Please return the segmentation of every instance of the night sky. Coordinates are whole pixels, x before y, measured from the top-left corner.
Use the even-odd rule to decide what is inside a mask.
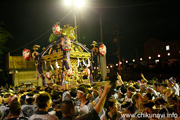
[[[117,45],[113,41],[113,30],[118,29],[120,38],[120,52],[121,58],[132,60],[137,54],[138,58],[143,57],[143,45],[148,39],[152,38],[156,38],[163,41],[170,40],[180,40],[180,17],[179,13],[180,9],[180,2],[177,0],[87,0],[86,6],[81,9],[77,9],[77,21],[79,26],[78,31],[81,43],[86,44],[89,48],[93,48],[89,45],[93,42],[91,41],[96,41],[100,42],[100,23],[99,16],[102,16],[103,28],[103,41],[107,48],[107,63],[114,63],[118,61],[118,59],[114,53],[117,51]],[[7,45],[11,51],[11,55],[21,55],[24,48],[32,49],[33,45],[38,44],[42,47],[46,47],[49,43],[48,42],[49,37],[52,32],[52,25],[56,22],[60,22],[60,26],[62,27],[66,24],[74,25],[73,13],[72,7],[67,7],[63,4],[63,0],[1,0],[0,5],[0,20],[7,24],[3,27],[14,36],[14,39],[8,41]]]

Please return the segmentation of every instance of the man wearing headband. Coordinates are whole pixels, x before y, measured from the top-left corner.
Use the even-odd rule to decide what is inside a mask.
[[[76,106],[76,113],[77,111],[79,116],[80,114],[80,116],[84,114],[86,114],[90,111],[89,110],[88,106],[89,102],[86,98],[87,90],[85,87],[86,86],[79,86],[78,90],[77,91],[77,97],[79,101],[78,102]]]
[[[109,85],[105,85],[102,95],[100,99],[96,105],[95,106],[93,110],[88,113],[83,115],[79,117],[74,119],[73,117],[74,115],[75,109],[74,111],[74,106],[72,101],[64,101],[61,103],[61,107],[62,115],[63,116],[61,120],[99,120],[99,116],[98,115],[101,110],[102,106],[104,106],[104,103],[108,92],[110,87]]]
[[[97,104],[101,97],[104,90],[104,87],[102,85],[99,89],[98,94],[99,95],[95,100],[90,103],[89,103],[88,107],[89,105],[89,109],[90,111],[93,110],[95,105]],[[105,112],[104,107],[103,107],[98,116],[101,117]]]

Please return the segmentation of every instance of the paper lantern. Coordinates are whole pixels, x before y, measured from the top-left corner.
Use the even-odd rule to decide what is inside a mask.
[[[106,46],[103,44],[102,43],[99,47],[99,51],[100,55],[105,56],[106,54]]]
[[[70,38],[66,37],[65,37],[61,39],[62,41],[62,47],[64,51],[69,51],[71,48],[71,43]]]
[[[86,76],[90,76],[90,69],[86,68],[84,70],[84,75]]]
[[[73,72],[72,73],[72,68],[70,68],[70,69],[65,71],[65,74],[69,76],[72,76]]]
[[[23,52],[23,57],[25,60],[29,60],[31,56],[30,50],[28,49],[24,49]]]
[[[53,28],[52,26],[52,31],[54,35],[60,35],[60,26],[58,24],[54,24]]]
[[[48,80],[50,80],[52,76],[52,72],[51,71],[47,71],[45,74],[45,75]]]

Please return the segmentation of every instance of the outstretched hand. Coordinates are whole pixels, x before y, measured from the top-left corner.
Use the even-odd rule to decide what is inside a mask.
[[[121,80],[121,76],[117,73],[117,79],[120,80]]]
[[[141,73],[141,76],[144,80],[144,76],[143,73]]]
[[[108,93],[109,89],[110,89],[110,85],[108,84],[107,83],[104,87],[104,92],[107,93]]]

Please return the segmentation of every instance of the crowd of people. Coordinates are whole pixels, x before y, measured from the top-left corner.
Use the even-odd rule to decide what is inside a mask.
[[[93,86],[82,84],[77,87],[79,88],[64,89],[60,89],[57,87],[53,87],[27,86],[23,85],[14,87],[15,86],[9,86],[1,87],[0,91],[0,114],[1,120],[100,120],[164,120],[180,120],[180,110],[179,85],[176,80],[176,79],[172,77],[164,80],[159,80],[153,76],[152,80],[147,80],[142,73],[141,75],[142,79],[137,81],[123,81],[120,75],[117,73],[117,80],[115,80],[115,84],[108,84],[103,86],[99,86],[93,85]]]

